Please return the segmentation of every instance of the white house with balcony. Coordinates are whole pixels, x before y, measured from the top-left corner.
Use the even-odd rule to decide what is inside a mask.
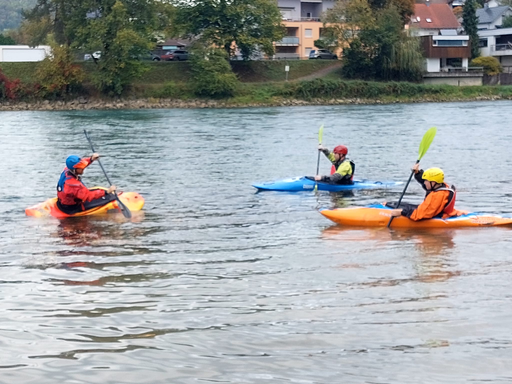
[[[498,6],[496,2],[492,0],[483,8],[477,10],[477,17],[479,18],[478,29],[480,52],[482,56],[491,56],[497,58],[506,72],[512,72],[512,28],[501,28],[504,18],[512,15],[512,8],[505,6]]]

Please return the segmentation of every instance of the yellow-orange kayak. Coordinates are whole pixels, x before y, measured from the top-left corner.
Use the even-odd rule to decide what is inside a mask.
[[[512,226],[512,218],[503,217],[498,215],[494,215],[473,213],[469,213],[461,216],[444,219],[428,219],[415,222],[403,216],[394,218],[390,228],[446,228],[469,227]],[[387,226],[390,219],[390,208],[380,204],[376,204],[365,207],[361,207],[345,208],[329,210],[323,210],[319,212],[329,219],[338,224],[346,226],[371,227],[383,227]]]
[[[52,216],[58,218],[63,218],[79,216],[97,215],[104,214],[112,210],[119,210],[117,199],[105,205],[71,215],[65,213],[58,209],[57,204],[57,198],[53,198],[47,200],[44,202],[28,208],[25,211],[27,216],[39,217]],[[140,211],[144,205],[144,198],[139,194],[135,192],[118,193],[119,198],[128,209],[133,212]]]

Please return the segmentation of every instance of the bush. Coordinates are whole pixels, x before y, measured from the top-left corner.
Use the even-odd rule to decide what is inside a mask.
[[[480,57],[473,59],[470,64],[470,66],[481,67],[485,68],[484,69],[484,73],[487,75],[496,75],[502,72],[503,70],[500,63],[499,62],[495,57]]]
[[[0,68],[0,99],[6,99],[13,100],[17,98],[19,89],[21,84],[19,79],[11,80],[3,73]]]
[[[77,65],[73,64],[73,56],[69,47],[52,45],[52,56],[45,58],[41,63],[36,72],[36,77],[40,84],[42,96],[60,97],[68,94],[81,85],[84,79],[84,71]]]
[[[225,51],[218,49],[199,49],[193,50],[191,57],[192,86],[194,93],[198,96],[221,98],[232,97],[238,85],[238,80],[235,74],[233,73],[228,61],[228,57]]]

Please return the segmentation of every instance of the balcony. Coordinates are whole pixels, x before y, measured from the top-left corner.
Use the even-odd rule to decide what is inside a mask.
[[[297,37],[290,36],[288,37],[284,37],[282,40],[275,43],[276,46],[299,46],[299,38]]]
[[[493,56],[505,56],[512,55],[512,43],[509,42],[505,44],[501,44],[491,45],[491,52]]]

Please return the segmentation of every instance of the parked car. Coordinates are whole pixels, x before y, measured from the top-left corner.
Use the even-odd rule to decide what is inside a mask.
[[[141,54],[141,55],[137,57],[137,59],[147,61],[145,60],[154,61],[161,61],[161,60],[160,56],[150,51],[146,52],[148,53]]]
[[[332,59],[336,60],[338,59],[337,55],[328,50],[322,49],[318,49],[320,50],[311,50],[309,55],[309,59]]]
[[[181,61],[188,60],[189,58],[189,54],[187,51],[183,50],[172,50],[174,51],[169,51],[165,53],[166,54],[160,56],[161,60],[170,61]]]
[[[89,60],[93,58],[96,59],[100,59],[101,57],[101,51],[97,51],[91,54],[85,54],[84,57],[84,61],[85,61]]]

